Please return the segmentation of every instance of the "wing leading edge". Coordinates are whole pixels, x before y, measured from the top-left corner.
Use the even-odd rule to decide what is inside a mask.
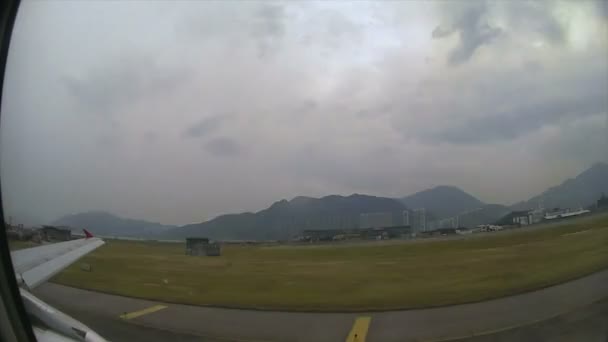
[[[44,282],[83,256],[104,244],[103,240],[94,237],[89,231],[84,230],[86,238],[41,246],[11,252],[11,257],[18,282],[21,287],[21,295],[26,311],[40,322],[44,323],[43,327],[37,326],[33,327],[36,338],[40,342],[73,341],[104,342],[104,339],[88,327],[80,322],[43,302],[28,291]]]
[[[92,237],[35,247],[11,252],[11,256],[18,281],[30,289],[34,288],[50,278],[83,256],[104,244],[103,240]]]

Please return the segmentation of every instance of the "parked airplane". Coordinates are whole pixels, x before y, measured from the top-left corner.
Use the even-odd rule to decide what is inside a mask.
[[[103,240],[95,237],[84,229],[85,238],[58,243],[45,245],[11,252],[11,257],[24,306],[28,314],[44,325],[33,325],[33,331],[38,341],[85,341],[95,342],[107,341],[87,326],[38,299],[29,291],[47,280],[86,254],[104,244]]]

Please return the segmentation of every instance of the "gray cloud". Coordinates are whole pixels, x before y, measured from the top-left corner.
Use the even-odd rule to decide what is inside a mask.
[[[184,132],[184,136],[192,138],[198,138],[206,136],[218,130],[224,122],[232,117],[231,115],[225,114],[223,115],[217,115],[209,117],[203,119],[199,122],[187,128]]]
[[[313,100],[308,99],[303,101],[299,104],[295,110],[295,112],[302,113],[307,113],[315,110],[319,107],[318,103]]]
[[[399,178],[404,169],[395,165],[400,163],[398,156],[399,150],[391,146],[384,146],[369,148],[361,148],[360,150],[336,153],[319,143],[312,143],[301,148],[297,152],[281,161],[282,166],[287,174],[315,182],[321,182],[322,186],[336,187],[340,192],[347,193],[351,191],[367,193],[383,193],[387,195],[396,197],[400,196],[399,189],[395,187],[395,180]],[[361,165],[374,165],[374,168],[361,167]]]
[[[205,150],[215,156],[220,157],[234,157],[242,153],[243,151],[242,147],[234,140],[230,138],[224,137],[218,137],[210,140],[206,143],[204,145]]]
[[[605,19],[608,19],[608,1],[602,0],[597,0],[599,1],[594,1],[597,7],[597,13],[602,17]]]
[[[521,64],[504,65],[500,68],[486,67],[470,67],[466,73],[453,73],[443,70],[417,85],[407,102],[399,103],[400,110],[393,110],[392,116],[395,129],[406,138],[432,143],[473,144],[514,140],[524,135],[533,133],[545,126],[605,112],[608,104],[605,94],[608,89],[608,67],[603,54],[592,53],[584,55],[578,54],[575,59],[564,59],[558,66],[554,64],[545,66],[539,61]],[[438,118],[431,124],[419,124],[404,113],[425,113],[426,117]]]
[[[551,158],[561,159],[564,153],[570,155],[574,161],[583,164],[588,163],[589,160],[607,160],[608,155],[605,147],[608,147],[607,141],[608,137],[608,113],[578,118],[577,118],[563,125],[563,129],[556,126],[549,127],[548,132],[540,134],[542,141],[536,146],[529,146],[536,149]]]
[[[189,36],[197,38],[202,38],[201,43],[206,44],[211,43],[219,43],[229,50],[241,49],[250,44],[254,45],[258,58],[266,58],[272,56],[280,46],[286,30],[285,23],[287,15],[282,5],[278,3],[254,2],[241,3],[238,9],[230,4],[219,2],[211,2],[204,6],[193,6],[194,8],[184,21],[179,24],[179,29],[183,31]]]
[[[577,84],[563,84],[560,90],[562,95],[549,99],[542,97],[520,97],[518,101],[510,106],[507,104],[515,99],[508,95],[504,97],[497,96],[489,99],[487,105],[478,110],[486,110],[492,114],[463,121],[455,126],[448,127],[428,138],[451,143],[472,143],[487,142],[499,140],[511,140],[537,130],[546,125],[554,123],[564,119],[576,119],[584,116],[595,115],[606,110],[608,103],[606,99],[602,94],[608,89],[608,75],[601,72],[588,82],[581,82]],[[529,89],[520,89],[518,93],[532,92],[539,87],[529,87]]]
[[[554,44],[559,44],[564,43],[566,34],[565,29],[553,13],[556,2],[547,1],[541,2],[522,1],[510,3],[506,8],[506,15],[511,26],[515,29],[520,29],[524,28],[532,34],[538,34],[545,39]]]
[[[285,29],[283,21],[285,16],[285,13],[283,7],[276,4],[263,4],[256,12],[253,27],[251,33],[253,37],[257,38],[258,42],[258,56],[261,58],[267,57],[279,44],[280,40],[284,33]]]
[[[443,22],[432,31],[431,36],[435,39],[442,39],[457,33],[459,40],[458,45],[451,50],[448,56],[448,62],[452,65],[462,64],[470,59],[480,47],[494,43],[500,36],[521,37],[529,38],[538,37],[552,44],[565,44],[566,34],[564,24],[560,23],[555,13],[557,2],[530,2],[526,1],[506,2],[471,1],[466,3],[447,3],[440,7],[443,14]]]
[[[485,2],[473,2],[463,11],[459,13],[447,27],[437,26],[432,33],[432,37],[436,39],[440,39],[455,33],[459,34],[459,44],[449,53],[448,62],[453,65],[457,65],[467,61],[471,58],[477,49],[484,45],[489,44],[502,33],[502,29],[489,25],[487,17],[487,8]]]
[[[109,115],[114,114],[118,109],[146,98],[152,98],[160,94],[165,95],[174,91],[188,78],[188,73],[184,70],[162,68],[151,60],[142,59],[131,56],[121,59],[113,64],[103,63],[98,67],[80,75],[64,77],[64,84],[68,92],[79,106],[85,109],[84,112],[94,112]]]
[[[144,133],[144,137],[145,141],[153,143],[153,142],[157,142],[159,138],[159,134],[157,132],[151,131],[147,131]]]
[[[432,38],[437,39],[443,38],[448,36],[455,32],[453,28],[446,28],[439,26],[437,26],[432,32]]]
[[[543,67],[541,63],[537,61],[531,60],[526,62],[523,65],[524,70],[528,71],[532,73],[542,71]]]
[[[284,8],[282,6],[275,4],[263,4],[260,8],[255,11],[253,30],[252,30],[251,34],[256,37],[266,38],[269,37],[279,37],[284,34],[285,28],[283,22],[285,14]]]

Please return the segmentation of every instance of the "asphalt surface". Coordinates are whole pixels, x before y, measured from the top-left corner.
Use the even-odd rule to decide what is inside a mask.
[[[452,342],[506,342],[510,341],[527,342],[547,341],[556,342],[584,341],[585,342],[608,342],[608,299],[606,299],[557,317],[533,324],[492,334],[472,337],[454,341]]]
[[[372,317],[366,341],[435,341],[473,337],[470,341],[494,341],[493,336],[497,336],[505,340],[526,340],[522,336],[531,336],[531,340],[555,340],[552,335],[578,336],[576,332],[581,329],[584,333],[604,318],[605,323],[608,310],[596,312],[590,309],[598,302],[608,297],[608,269],[583,278],[544,289],[519,295],[484,302],[427,309],[369,313],[296,313],[227,309],[162,303],[99,293],[48,283],[37,288],[34,293],[48,303],[80,320],[105,337],[114,341],[132,341],[136,340],[157,341],[316,341],[346,341],[356,319],[360,317]],[[159,305],[167,306],[157,311],[148,313],[126,320],[118,316],[139,311]],[[579,321],[560,317],[570,317],[579,311]],[[595,337],[602,336],[603,332],[595,328]],[[570,322],[575,326],[568,330],[562,330]]]

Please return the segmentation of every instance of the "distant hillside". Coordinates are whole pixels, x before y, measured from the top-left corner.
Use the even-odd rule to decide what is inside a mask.
[[[203,236],[215,239],[240,239],[263,240],[288,239],[306,229],[349,228],[358,228],[360,214],[365,213],[388,212],[392,214],[394,223],[402,224],[402,213],[406,206],[395,199],[355,194],[349,196],[330,195],[322,198],[302,197],[296,197],[290,201],[282,200],[274,203],[268,208],[255,213],[248,213],[223,215],[209,221],[180,227],[167,231],[165,235],[169,238],[181,238],[191,236]]]
[[[399,199],[404,205],[411,209],[424,208],[438,219],[453,217],[463,212],[479,208],[485,204],[480,200],[456,187],[450,186],[437,186],[437,187],[419,192]]]
[[[65,216],[53,222],[54,225],[68,226],[75,230],[79,230],[85,228],[97,235],[108,236],[143,237],[152,237],[175,227],[175,226],[164,225],[147,221],[121,218],[106,212],[96,211],[88,212]]]
[[[53,224],[69,226],[76,229],[89,228],[94,234],[164,238],[182,238],[192,236],[205,236],[213,239],[258,240],[288,239],[306,229],[351,228],[359,227],[360,215],[366,213],[391,213],[393,224],[403,224],[403,211],[408,209],[426,208],[428,222],[459,215],[459,225],[468,227],[495,222],[512,210],[520,210],[538,207],[540,200],[545,208],[560,207],[583,207],[593,204],[603,193],[608,194],[608,164],[599,162],[573,179],[568,179],[560,185],[549,189],[542,194],[509,207],[496,204],[485,204],[478,199],[458,188],[450,186],[440,186],[398,199],[355,194],[348,196],[333,195],[317,198],[299,196],[289,201],[282,200],[259,212],[223,215],[208,221],[179,227],[163,225],[145,221],[121,218],[104,212],[91,212],[65,216]]]
[[[600,197],[602,193],[608,194],[608,164],[604,163],[597,163],[573,179],[566,180],[561,185],[550,188],[541,194],[530,199],[511,206],[511,210],[524,210],[538,207],[540,203],[545,208],[550,208],[559,207],[564,208],[568,207],[570,208],[585,207],[594,204]]]

